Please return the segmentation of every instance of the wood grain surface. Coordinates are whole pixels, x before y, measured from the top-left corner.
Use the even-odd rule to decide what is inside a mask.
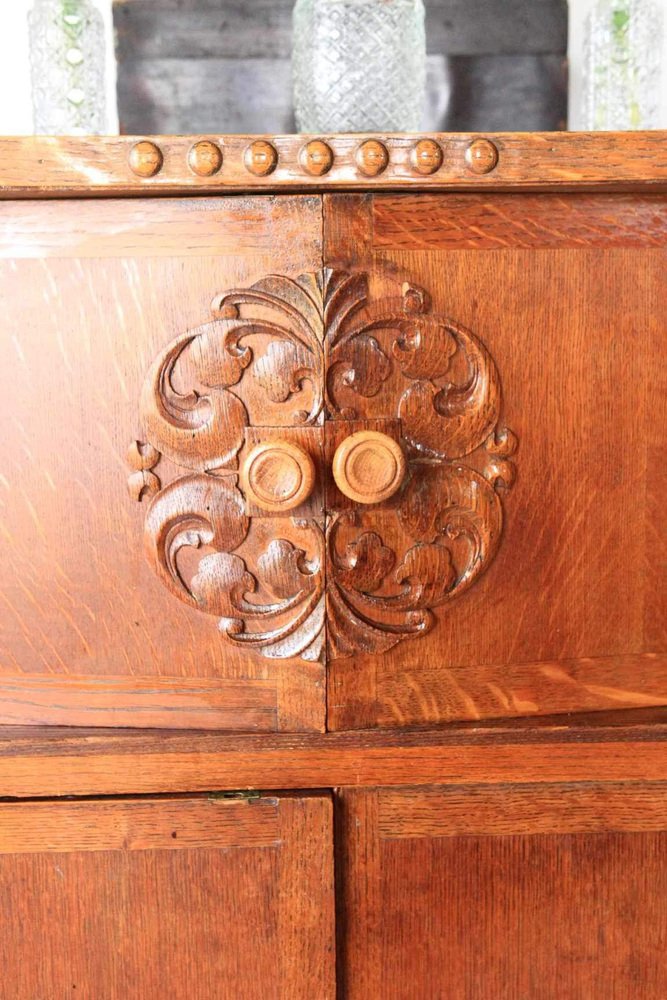
[[[0,955],[3,965],[3,991],[16,1000],[77,996],[115,1000],[138,1000],[167,995],[175,1000],[203,996],[215,1000],[334,997],[332,804],[327,795],[284,797],[239,802],[197,798],[0,804],[0,890],[4,899]],[[30,948],[39,952],[39,961],[27,960]]]
[[[71,202],[27,200],[19,205],[0,204],[0,256],[11,259],[138,258],[178,257],[269,258],[276,265],[291,255],[297,244],[304,263],[321,260],[321,226],[316,218],[321,206],[316,195],[308,200],[268,196],[263,198],[195,198],[143,200],[113,200],[106,207],[93,200],[78,199],[75,207]]]
[[[452,725],[438,729],[292,735],[251,735],[158,731],[7,727],[0,731],[0,787],[3,795],[23,797],[130,794],[257,788],[317,788],[343,786],[462,784],[471,783],[496,784],[589,781],[608,782],[663,780],[667,769],[667,719],[664,709],[646,709],[557,718]]]
[[[665,704],[667,696],[664,470],[655,462],[667,425],[662,371],[665,199],[661,194],[448,194],[314,195],[5,203],[0,273],[7,297],[5,419],[12,430],[2,475],[6,498],[0,722],[320,730],[324,724],[324,593],[326,589],[330,728],[429,725],[455,720]],[[312,493],[292,518],[270,510],[236,488],[238,471],[270,438],[305,450],[313,463]],[[332,484],[336,448],[357,432],[385,435],[405,456],[408,473],[398,493],[361,507]],[[244,151],[266,162],[267,142],[260,139]],[[35,399],[47,401],[52,419],[45,422]],[[473,149],[494,153],[487,140],[478,139]],[[361,147],[383,150],[379,137]]]
[[[318,197],[287,198],[163,201],[68,202],[3,204],[4,242],[0,278],[5,315],[1,336],[7,364],[2,377],[2,416],[10,428],[2,458],[2,532],[0,658],[0,719],[62,724],[145,725],[246,729],[322,729],[324,722],[324,666],[319,662],[274,660],[264,663],[224,642],[214,617],[176,600],[157,578],[143,552],[148,495],[177,475],[183,429],[172,432],[174,462],[144,449],[146,428],[140,403],[144,383],[154,360],[174,339],[210,329],[213,297],[276,272],[315,270],[321,266],[321,205]],[[234,415],[257,424],[293,424],[293,407],[274,401],[253,375],[236,387]],[[284,518],[278,524],[266,518],[259,531],[267,546],[278,532],[297,543],[303,533]],[[225,425],[240,447],[244,436],[228,415]],[[216,484],[237,479],[233,460]],[[290,400],[308,408],[308,386]],[[254,348],[261,356],[270,338],[255,338]],[[192,377],[192,367],[179,370],[178,378]]]
[[[667,781],[640,783],[523,784],[511,785],[382,790],[378,806],[378,825],[383,839],[427,838],[449,836],[484,835],[501,836],[521,833],[532,834],[663,831],[667,829]]]
[[[552,224],[535,196],[515,194],[486,210],[482,197],[454,196],[449,227],[449,195],[423,194],[410,228],[412,196],[378,195],[344,199],[325,195],[326,261],[333,265],[344,255],[350,266],[368,270],[379,299],[403,279],[432,296],[432,311],[473,333],[493,357],[501,389],[500,428],[508,427],[518,444],[511,459],[517,477],[510,490],[502,489],[502,536],[493,563],[468,592],[434,610],[436,623],[429,635],[404,642],[378,657],[372,653],[334,659],[330,666],[329,723],[332,728],[397,725],[483,717],[666,703],[667,657],[663,628],[667,570],[662,541],[667,534],[664,506],[659,501],[665,474],[654,450],[667,434],[661,354],[666,332],[659,304],[664,296],[667,262],[664,238],[664,199],[618,199],[619,223],[612,237],[616,209],[602,196],[559,196]],[[344,400],[360,420],[400,413],[402,437],[425,443],[430,458],[447,450],[447,405],[424,389],[425,406],[407,410],[403,396],[397,408],[396,363],[368,399],[349,390]],[[388,503],[372,521],[384,547],[394,553],[396,567],[415,536],[414,525],[446,528],[450,498],[426,464],[396,504],[403,525],[399,526]],[[374,368],[394,351],[387,336],[378,332]],[[372,245],[357,240],[365,211],[373,234]],[[493,241],[493,226],[505,215],[505,246]],[[502,479],[511,483],[507,461],[496,465]],[[534,233],[542,225],[545,243],[537,249]],[[429,364],[443,365],[435,353]]]
[[[656,1000],[666,992],[664,895],[667,890],[667,795],[664,784],[604,785],[591,784],[489,789],[474,787],[357,791],[345,790],[338,795],[339,868],[342,897],[339,903],[340,979],[346,997],[437,998],[444,1000],[515,1000],[518,996],[539,1000],[606,1000],[610,997]]]
[[[75,197],[201,193],[213,194],[228,190],[241,191],[307,189],[322,191],[359,189],[474,190],[663,190],[667,189],[667,145],[664,131],[607,133],[499,132],[488,135],[498,150],[498,165],[489,173],[480,175],[470,170],[465,153],[479,132],[429,133],[425,136],[437,142],[443,149],[443,166],[430,176],[418,172],[411,161],[412,150],[420,135],[322,135],[334,154],[333,168],[322,177],[308,173],[299,157],[305,138],[295,135],[266,135],[278,154],[276,170],[262,176],[249,172],[243,157],[254,136],[213,134],[151,137],[162,157],[163,167],[150,178],[133,174],[128,158],[139,137],[100,137],[93,143],[83,138],[11,137],[0,139],[0,198]],[[217,143],[224,157],[221,169],[211,177],[194,174],[187,161],[192,148],[201,138]],[[387,169],[369,178],[360,171],[356,158],[357,147],[369,138],[381,141],[388,151]]]
[[[524,248],[538,250],[565,248],[664,247],[667,230],[667,200],[663,195],[549,194],[515,196],[496,194],[492,197],[473,193],[437,199],[406,195],[376,199],[373,204],[373,244],[376,249],[445,250]]]

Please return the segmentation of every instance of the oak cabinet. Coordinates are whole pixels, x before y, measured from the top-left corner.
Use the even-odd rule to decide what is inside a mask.
[[[571,784],[346,790],[341,795],[343,926],[341,977],[346,998],[380,997],[393,1000],[516,1000],[587,1000],[606,997],[657,999],[667,993],[665,892],[667,888],[667,801],[664,783],[636,785]]]
[[[3,982],[16,1000],[76,995],[94,999],[343,997],[475,1000],[663,1000],[665,994],[667,603],[666,373],[667,187],[664,134],[325,137],[327,172],[303,136],[0,140],[1,451],[0,472],[0,799],[0,851]],[[16,961],[23,941],[46,942],[41,964]],[[251,797],[221,800],[216,793],[240,789]]]
[[[0,881],[2,904],[0,944],[3,966],[3,995],[18,1000],[82,997],[91,1000],[144,1000],[165,995],[178,1000],[331,998],[335,996],[332,807],[329,795],[303,795],[242,800],[195,797],[40,802],[0,804]]]
[[[6,366],[3,377],[5,529],[0,717],[6,723],[163,726],[296,731],[391,726],[661,704],[667,691],[665,471],[655,457],[665,440],[664,313],[666,200],[655,193],[463,194],[427,190],[413,195],[380,192],[4,202],[1,273]]]
[[[233,324],[219,315],[236,305],[212,303],[216,294],[249,287],[273,272],[310,272],[321,266],[321,205],[318,197],[219,199],[5,202],[0,207],[6,225],[0,270],[5,316],[1,333],[14,360],[3,378],[3,416],[14,426],[4,443],[3,474],[13,497],[3,521],[8,543],[2,562],[3,619],[0,718],[6,722],[114,726],[169,726],[262,730],[322,729],[325,709],[324,666],[318,656],[269,659],[222,637],[204,583],[196,596],[181,583],[194,575],[198,544],[211,551],[206,539],[231,551],[232,570],[245,558],[262,558],[277,534],[291,552],[313,549],[312,533],[293,526],[291,518],[255,517],[250,535],[235,481],[245,430],[273,426],[282,436],[296,435],[294,411],[313,407],[310,383],[290,399],[270,361],[269,347],[280,342],[271,330],[248,331],[257,360],[248,374],[245,343],[217,357],[218,341]],[[234,392],[216,388],[205,397],[207,379],[213,384],[234,382]],[[187,499],[174,511],[182,487]],[[274,631],[282,616],[270,615]],[[268,356],[262,376],[258,360]]]
[[[423,193],[419,195],[376,194],[357,207],[328,197],[329,210],[343,236],[334,251],[371,275],[372,295],[382,302],[405,282],[403,296],[427,295],[403,325],[403,337],[382,329],[375,338],[392,361],[362,399],[346,386],[344,401],[369,417],[388,412],[399,421],[411,473],[401,492],[380,509],[360,510],[347,539],[350,556],[363,529],[378,532],[374,565],[392,567],[369,602],[346,587],[347,600],[371,626],[353,656],[333,656],[329,664],[329,726],[344,729],[596,709],[664,702],[666,678],[667,518],[661,499],[667,485],[662,464],[653,460],[667,433],[667,387],[660,360],[667,338],[667,327],[660,303],[665,297],[667,203],[662,195]],[[424,552],[435,542],[451,554],[432,578],[425,559],[410,581],[422,587],[424,614],[433,615],[422,638],[401,640],[416,627],[407,610],[401,623],[391,619],[388,580],[405,577],[406,553]],[[362,216],[367,241],[351,243],[346,235]]]

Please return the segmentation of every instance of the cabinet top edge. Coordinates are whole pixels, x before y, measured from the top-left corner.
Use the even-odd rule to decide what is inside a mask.
[[[667,190],[667,131],[638,132],[424,133],[417,134],[227,135],[75,137],[22,136],[0,138],[0,199],[105,196],[109,197],[301,191],[315,192],[391,190],[485,191]]]

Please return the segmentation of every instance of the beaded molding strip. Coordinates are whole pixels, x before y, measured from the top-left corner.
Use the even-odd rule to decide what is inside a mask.
[[[469,189],[521,190],[603,188],[611,191],[644,188],[667,189],[667,131],[613,133],[495,133],[489,136],[461,133],[422,135],[395,134],[299,136],[219,136],[11,137],[0,139],[0,197],[47,197],[59,195],[209,193],[223,189],[252,190]]]

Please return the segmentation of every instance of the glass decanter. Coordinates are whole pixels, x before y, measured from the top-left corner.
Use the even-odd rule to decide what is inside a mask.
[[[297,127],[300,132],[415,131],[420,130],[425,92],[425,36],[423,0],[296,0],[293,16],[293,71],[294,99]]]
[[[36,0],[28,15],[31,70],[34,132],[38,134],[101,134],[106,127],[105,92],[105,36],[102,16],[90,0]]]
[[[658,128],[663,20],[661,4],[652,0],[598,0],[584,24],[583,94],[584,112],[582,127],[591,130],[631,130]]]

